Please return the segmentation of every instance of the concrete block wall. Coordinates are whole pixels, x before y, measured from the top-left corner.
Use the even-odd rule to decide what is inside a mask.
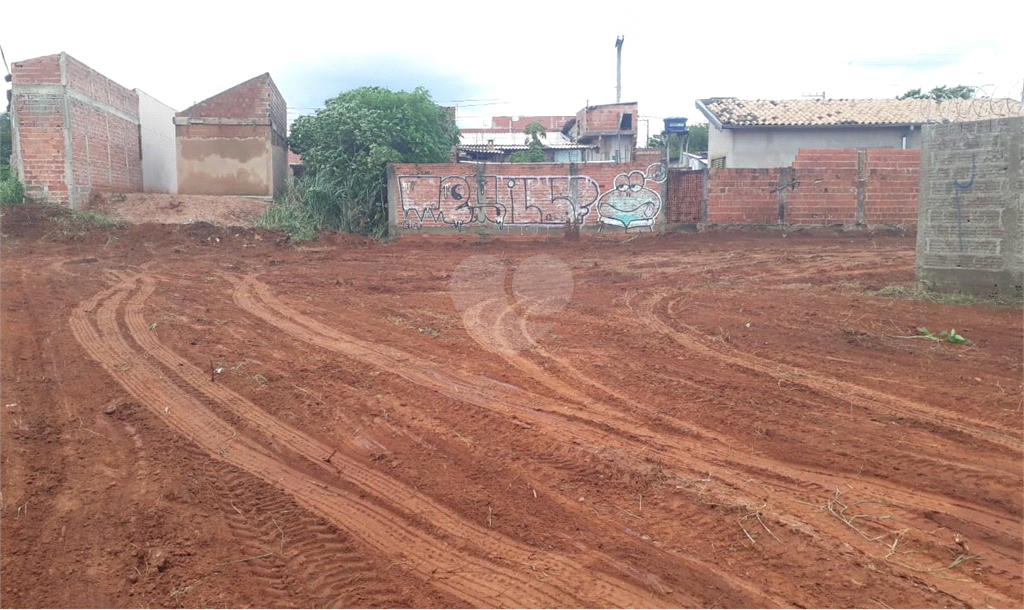
[[[992,120],[924,126],[921,152],[920,197],[916,262],[916,278],[927,287],[942,291],[954,291],[1021,298],[1024,294],[1024,118],[1017,117]]]
[[[95,191],[134,192],[143,190],[142,157],[138,94],[116,83],[65,53],[54,55],[12,63],[12,124],[15,164],[30,195],[47,201],[81,207]]]
[[[393,234],[412,232],[501,231],[517,234],[563,231],[570,214],[575,214],[583,230],[600,228],[600,216],[624,219],[630,229],[660,227],[664,221],[664,167],[659,164],[652,166],[642,163],[554,163],[518,164],[451,163],[447,164],[392,164],[388,166],[389,223]],[[624,227],[606,222],[603,230],[624,231]],[[610,204],[620,209],[636,209],[631,213],[617,212]]]

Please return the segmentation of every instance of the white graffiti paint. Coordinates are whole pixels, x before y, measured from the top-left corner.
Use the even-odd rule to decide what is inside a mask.
[[[606,226],[621,227],[627,231],[631,228],[646,227],[653,229],[662,205],[661,194],[648,185],[663,183],[667,177],[667,170],[663,164],[657,163],[648,167],[646,171],[635,170],[628,173],[619,174],[614,180],[612,189],[602,194],[596,207],[601,230]]]
[[[397,179],[402,216],[399,220],[405,228],[440,227],[449,226],[459,229],[472,224],[493,224],[500,228],[507,225],[563,224],[570,220],[580,224],[585,223],[600,195],[600,188],[597,182],[588,176],[514,176],[480,175],[447,176],[435,175],[399,175]]]

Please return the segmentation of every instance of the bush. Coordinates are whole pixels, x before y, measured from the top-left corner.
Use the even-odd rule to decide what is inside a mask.
[[[5,165],[0,168],[0,204],[17,204],[26,202],[24,186],[17,175],[17,171]]]

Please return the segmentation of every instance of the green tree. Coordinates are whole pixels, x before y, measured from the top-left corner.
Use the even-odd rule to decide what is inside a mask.
[[[532,122],[525,127],[524,133],[530,137],[527,142],[529,149],[525,151],[519,151],[510,155],[510,161],[514,163],[541,162],[547,161],[547,154],[543,145],[540,140],[542,138],[546,139],[546,130],[542,124],[538,122]]]
[[[685,151],[695,154],[702,155],[706,155],[708,148],[709,126],[707,123],[698,123],[690,126],[689,131],[685,143]],[[678,158],[683,143],[680,138],[670,135],[669,139],[670,153],[673,159]],[[647,147],[659,148],[663,148],[665,140],[663,135],[658,135],[650,136],[647,143]]]
[[[450,113],[433,102],[428,91],[421,86],[412,92],[394,92],[382,87],[363,87],[348,91],[326,101],[325,106],[314,114],[299,117],[291,125],[290,148],[302,156],[311,180],[316,179],[318,186],[303,199],[325,228],[367,234],[383,235],[387,228],[387,199],[386,166],[388,162],[435,163],[448,161],[453,147],[458,143],[459,132]]]
[[[0,115],[0,179],[6,179],[8,175],[10,159],[13,150],[12,143],[12,131],[10,114],[3,111]]]
[[[977,88],[972,86],[960,85],[954,87],[938,86],[926,93],[922,93],[921,88],[912,89],[897,97],[897,99],[932,99],[936,100],[953,99],[972,99],[975,95]]]

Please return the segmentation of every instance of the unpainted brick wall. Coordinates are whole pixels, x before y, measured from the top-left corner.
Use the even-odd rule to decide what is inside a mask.
[[[778,188],[780,169],[722,168],[711,168],[708,175],[709,179],[707,211],[707,224],[737,224],[741,225],[762,224],[774,224],[779,221],[778,196],[774,190]]]
[[[920,169],[921,151],[917,149],[867,149],[866,155],[865,213],[864,222],[869,225],[916,225],[918,221],[918,213],[920,186]]]
[[[882,149],[801,149],[791,167],[766,169],[712,168],[709,175],[707,222],[713,224],[853,225],[858,224],[916,226],[920,152],[916,150]]]
[[[16,163],[29,194],[56,203],[80,207],[97,191],[132,192],[142,191],[142,171],[137,92],[125,88],[65,53],[12,63],[12,120],[15,137]]]

